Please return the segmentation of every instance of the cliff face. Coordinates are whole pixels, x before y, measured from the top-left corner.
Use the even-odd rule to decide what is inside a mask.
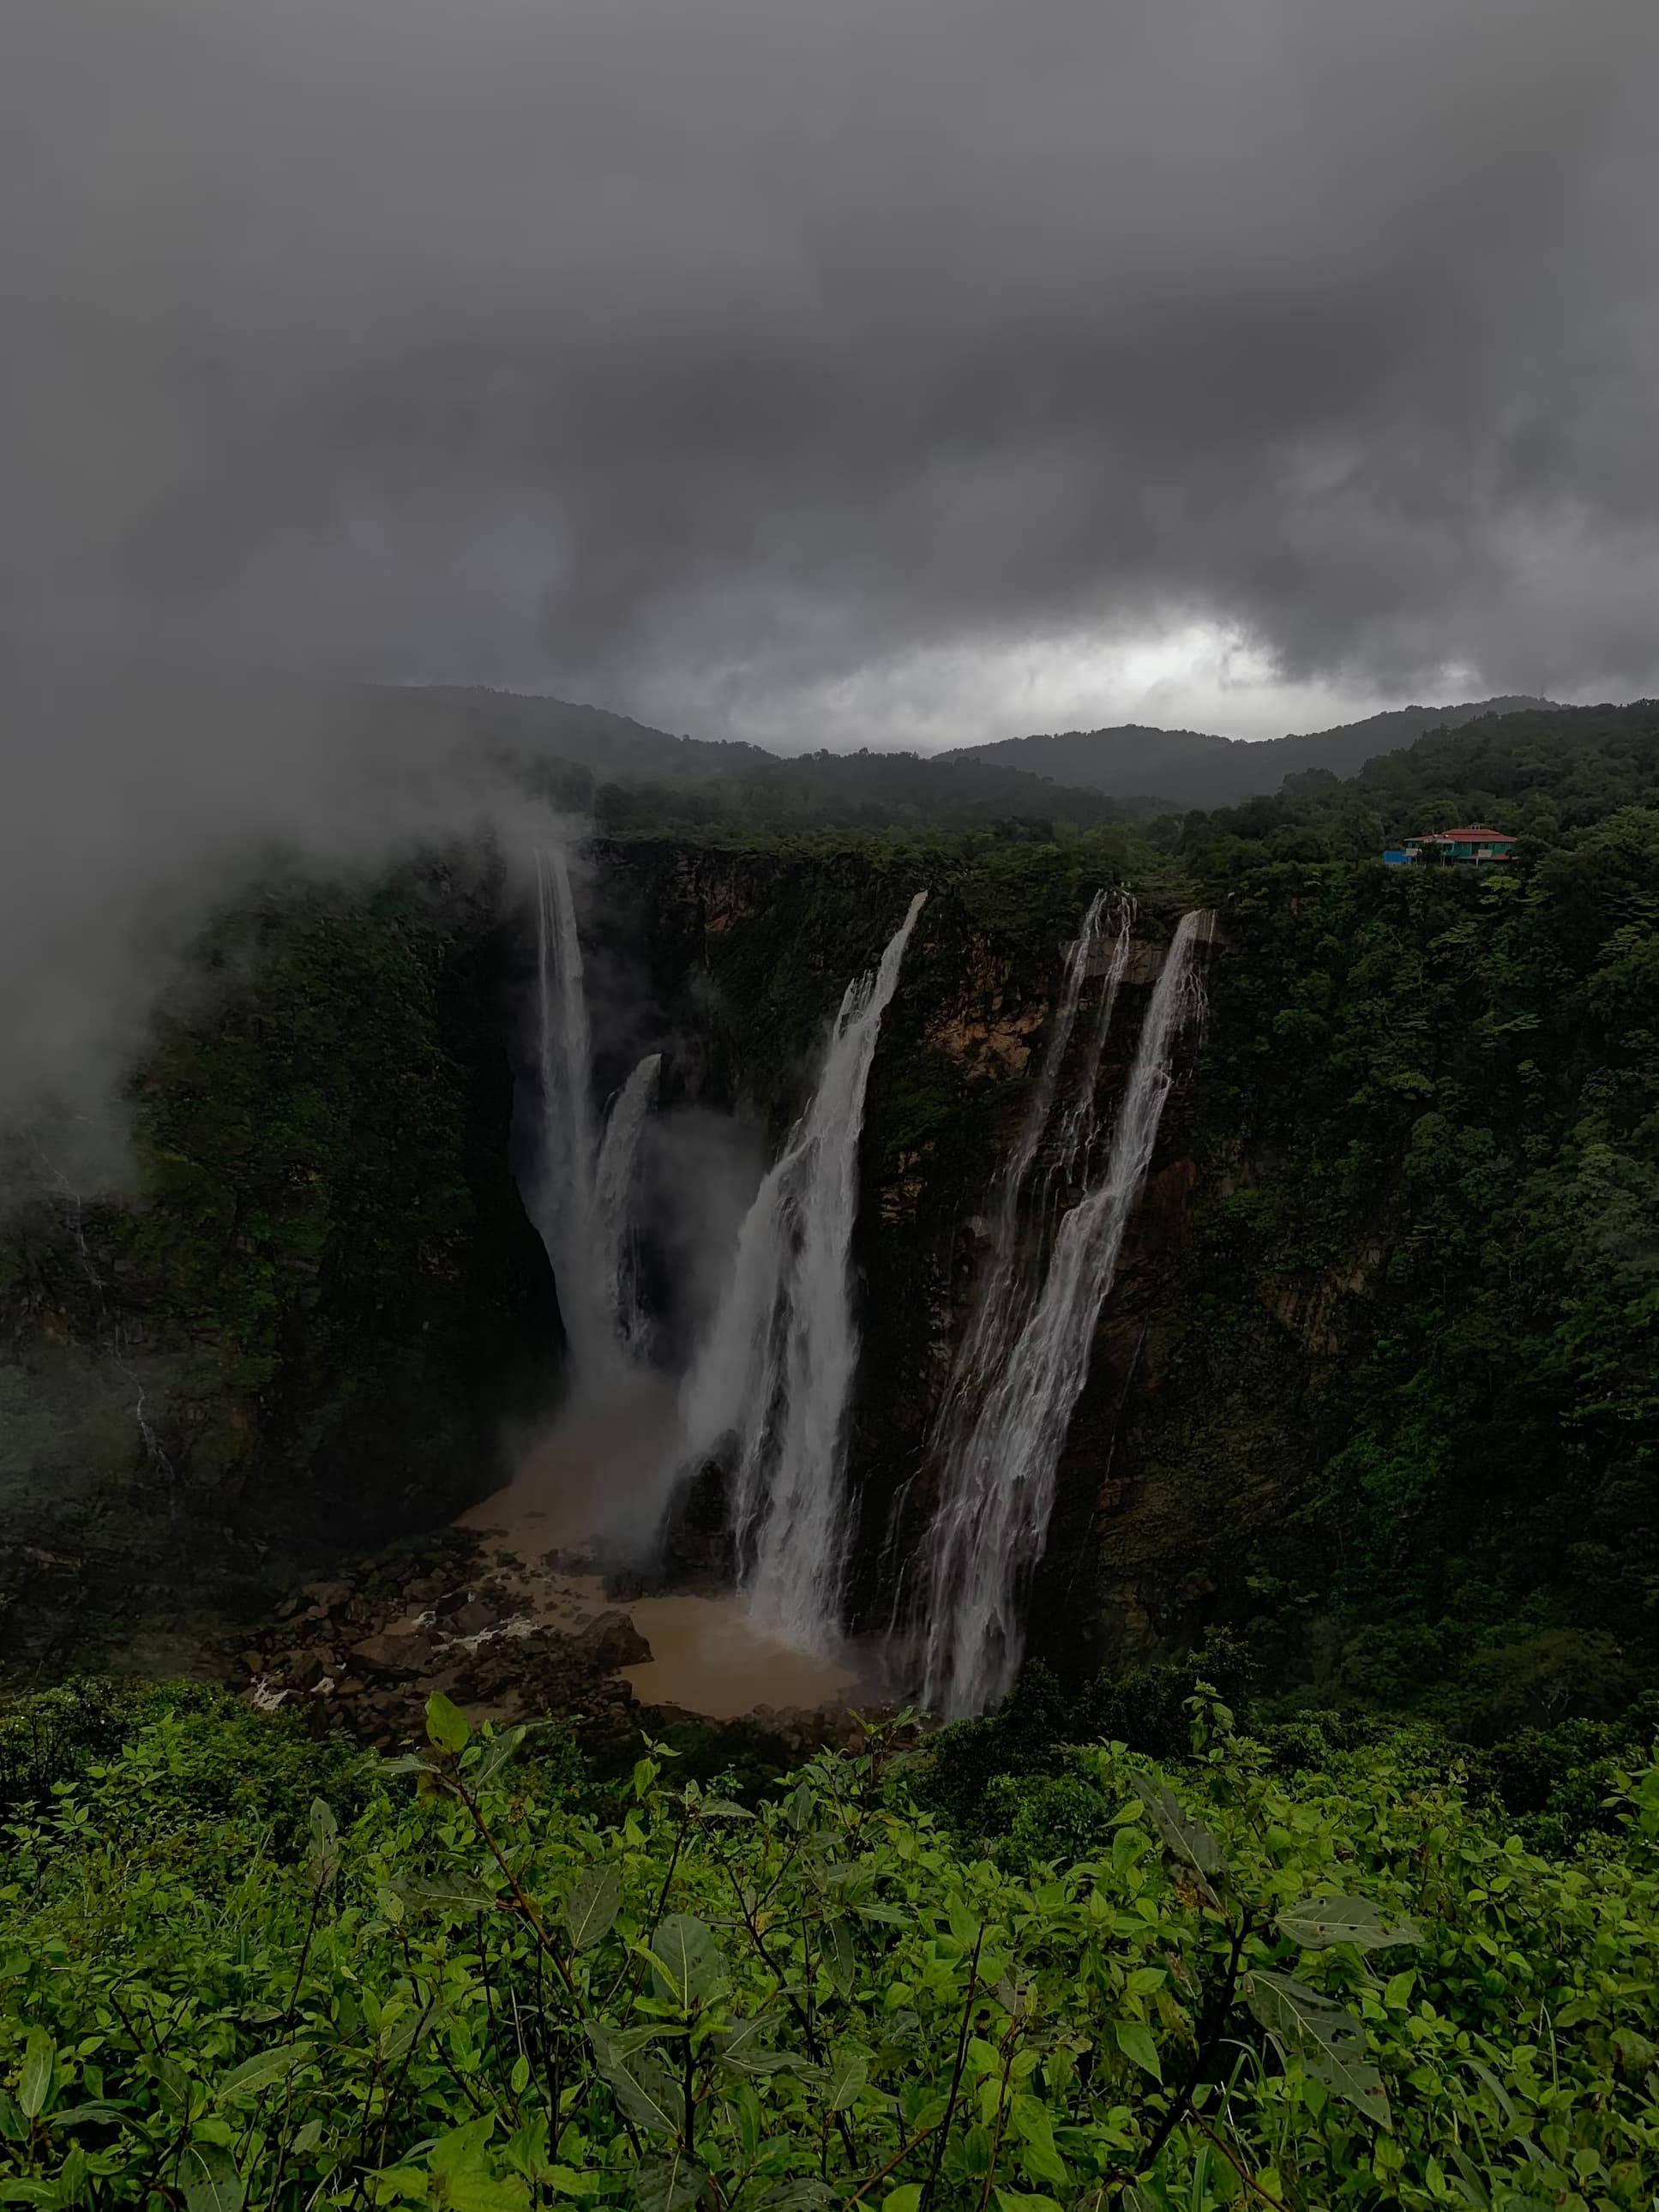
[[[1659,1220],[1651,946],[1635,925],[1654,873],[1647,836],[1621,817],[1602,839],[1505,886],[1302,863],[1265,870],[1224,902],[1203,1037],[1188,1040],[1063,1454],[1049,1543],[1029,1603],[1030,1649],[1072,1672],[1132,1664],[1235,1626],[1285,1674],[1319,1674],[1384,1699],[1434,1672],[1547,1680],[1619,1675],[1659,1580],[1654,1549],[1650,1255]],[[294,893],[253,902],[204,950],[205,985],[168,1012],[132,1098],[136,1188],[118,1203],[82,1200],[46,1175],[0,1237],[0,1504],[11,1539],[0,1585],[11,1661],[52,1662],[85,1627],[233,1600],[239,1576],[444,1519],[498,1478],[510,1421],[548,1406],[561,1382],[555,1289],[513,1181],[512,1088],[534,951],[488,869],[447,863],[358,899]],[[850,1440],[859,1528],[848,1605],[855,1625],[884,1626],[934,1500],[927,1438],[984,1258],[995,1182],[1029,1099],[1068,943],[1109,863],[1054,847],[737,852],[635,839],[599,848],[581,892],[602,1093],[647,1048],[665,1048],[664,1103],[746,1109],[777,1144],[801,1106],[847,981],[875,963],[916,889],[928,888],[869,1083],[856,1243],[862,1346]],[[1149,895],[1102,1072],[1103,1103],[1120,1092],[1177,901]]]
[[[1013,889],[963,868],[885,864],[854,854],[820,862],[624,842],[602,856],[617,945],[635,947],[672,1022],[698,1036],[692,1080],[708,1103],[754,1103],[780,1138],[811,1082],[817,1050],[848,977],[874,963],[915,888],[930,885],[870,1076],[855,1252],[862,1349],[853,1416],[849,1475],[858,1516],[848,1609],[855,1626],[884,1627],[938,1496],[928,1437],[984,1260],[999,1168],[1014,1141],[1038,1066],[1067,945],[1097,884],[1084,868],[1055,864],[1042,880]],[[1160,1139],[1150,1193],[1133,1219],[1062,1469],[1054,1531],[1036,1596],[1035,1648],[1073,1669],[1100,1649],[1145,1654],[1181,1637],[1214,1587],[1200,1562],[1206,1549],[1140,1440],[1170,1386],[1188,1216],[1200,1180],[1183,1098],[1192,1079],[1189,1056]],[[1103,1100],[1121,1091],[1170,916],[1153,910],[1136,939],[1102,1067]],[[1191,1603],[1171,1602],[1170,1589],[1190,1583]]]
[[[0,1391],[13,1413],[0,1448],[0,1504],[9,1539],[0,1577],[0,1656],[15,1667],[126,1656],[158,1665],[189,1657],[193,1613],[222,1609],[282,1558],[315,1558],[442,1519],[501,1479],[507,1422],[553,1395],[561,1343],[553,1285],[511,1176],[507,939],[488,872],[436,863],[368,896],[279,888],[216,930],[131,1089],[130,1177],[118,1196],[78,1193],[46,1144],[33,1156],[32,1190],[0,1232]]]

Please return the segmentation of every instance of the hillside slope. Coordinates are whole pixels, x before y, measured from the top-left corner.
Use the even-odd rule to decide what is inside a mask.
[[[1328,730],[1256,742],[1133,725],[1002,740],[952,751],[946,758],[994,763],[1123,799],[1157,799],[1189,807],[1212,807],[1276,791],[1286,775],[1319,769],[1343,777],[1356,775],[1370,758],[1407,746],[1433,729],[1454,728],[1481,718],[1545,708],[1550,702],[1524,696],[1502,696],[1480,702],[1439,707],[1408,706]]]

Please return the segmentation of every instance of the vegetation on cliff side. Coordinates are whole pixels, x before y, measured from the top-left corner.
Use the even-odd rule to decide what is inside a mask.
[[[1194,1390],[1207,1395],[1223,1440],[1229,1407],[1251,1390],[1252,1341],[1274,1343],[1260,1388],[1288,1389],[1278,1450],[1288,1509],[1260,1546],[1256,1625],[1286,1673],[1394,1708],[1422,1702],[1486,1735],[1565,1717],[1607,1718],[1659,1676],[1659,812],[1624,808],[1516,871],[1491,877],[1271,860],[1230,871],[1212,1019],[1193,1114],[1205,1165],[1188,1287]]]
[[[353,1545],[479,1495],[498,1468],[502,1419],[538,1384],[550,1389],[559,1341],[551,1286],[511,1179],[510,1098],[493,890],[466,872],[437,863],[417,873],[363,890],[279,884],[216,921],[167,1006],[130,1092],[131,1188],[118,1196],[79,1194],[41,1147],[32,1200],[10,1212],[0,1234],[0,1377],[31,1415],[0,1449],[0,1500],[11,1540],[0,1575],[0,1617],[13,1580],[26,1656],[52,1587],[82,1650],[161,1590],[187,1583],[192,1559],[255,1566],[254,1546]]]

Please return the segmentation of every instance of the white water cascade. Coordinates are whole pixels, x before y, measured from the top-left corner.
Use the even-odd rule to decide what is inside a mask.
[[[650,1350],[651,1322],[641,1307],[632,1229],[632,1199],[641,1133],[654,1101],[662,1063],[660,1052],[647,1054],[635,1066],[611,1107],[595,1170],[594,1200],[595,1226],[600,1240],[599,1264],[603,1300],[623,1351],[635,1360],[645,1358]]]
[[[660,1053],[641,1060],[617,1096],[599,1141],[592,1103],[592,1067],[585,973],[568,866],[562,850],[550,847],[537,853],[538,1060],[542,1097],[542,1152],[536,1219],[554,1272],[562,1320],[577,1371],[592,1371],[614,1363],[618,1349],[634,1358],[644,1355],[648,1331],[638,1310],[630,1240],[629,1204],[641,1131],[652,1105],[661,1066]]]
[[[682,1388],[683,1470],[718,1458],[728,1468],[740,1583],[758,1622],[805,1650],[826,1651],[836,1642],[847,1537],[846,1423],[858,1352],[849,1261],[858,1194],[858,1158],[868,1079],[884,1016],[926,893],[917,893],[876,969],[847,986],[813,1096],[743,1221],[732,1273],[710,1330]]]
[[[951,1716],[979,1712],[1006,1691],[1018,1668],[1024,1639],[1017,1607],[1023,1580],[1042,1553],[1054,1495],[1055,1472],[1073,1409],[1085,1382],[1097,1322],[1112,1282],[1129,1214],[1152,1157],[1164,1108],[1173,1082],[1173,1050],[1182,1029],[1201,1012],[1204,1000],[1196,954],[1210,933],[1211,916],[1194,912],[1179,922],[1147,1010],[1103,1170],[1060,1221],[1042,1285],[1016,1336],[989,1350],[995,1363],[988,1383],[974,1395],[972,1419],[953,1420],[941,1474],[940,1503],[927,1539],[925,1703]]]
[[[1077,1181],[1096,1127],[1094,1102],[1101,1057],[1127,957],[1134,907],[1126,897],[1111,911],[1103,889],[1091,900],[1068,954],[1039,1070],[1015,1144],[1000,1180],[988,1261],[933,1430],[931,1455],[947,1468],[963,1458],[985,1397],[1020,1331],[1036,1291],[1031,1267],[1020,1253],[1022,1198],[1051,1120],[1084,990],[1110,927],[1114,930],[1098,1009],[1069,1088],[1044,1176],[1045,1190],[1064,1190]]]

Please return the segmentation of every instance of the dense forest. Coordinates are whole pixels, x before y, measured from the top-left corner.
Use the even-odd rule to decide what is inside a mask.
[[[51,1132],[19,1133],[0,1248],[0,1478],[11,1542],[0,1568],[0,2202],[216,2211],[409,2202],[495,2212],[588,2196],[660,2212],[869,2204],[890,2212],[1241,2204],[1645,2207],[1659,2172],[1659,705],[1494,714],[1216,812],[1143,811],[999,768],[862,756],[774,772],[736,747],[717,778],[653,765],[651,732],[627,769],[502,749],[530,791],[592,808],[595,969],[655,1006],[658,1031],[597,1036],[605,1089],[660,1035],[677,1109],[743,1109],[776,1145],[848,977],[873,961],[916,889],[929,896],[871,1079],[856,1252],[866,1345],[850,1449],[870,1528],[901,1531],[968,1233],[1036,1081],[1059,959],[1094,889],[1123,884],[1154,956],[1185,908],[1214,911],[1206,1021],[1181,1068],[1066,1449],[1026,1671],[1000,1711],[940,1729],[912,1712],[854,1722],[813,1758],[756,1728],[567,1702],[525,1729],[433,1698],[423,1735],[378,1759],[319,1701],[252,1710],[228,1655],[304,1578],[425,1542],[502,1477],[513,1429],[557,1396],[559,1300],[520,1195],[514,1115],[533,957],[493,852],[435,852],[370,885],[275,874],[213,919],[128,1091],[132,1188],[81,1191],[55,1167]],[[1516,834],[1509,866],[1385,866],[1400,836],[1477,821]],[[435,1601],[466,1566],[428,1549],[417,1562]],[[889,1602],[872,1541],[859,1602]]]

